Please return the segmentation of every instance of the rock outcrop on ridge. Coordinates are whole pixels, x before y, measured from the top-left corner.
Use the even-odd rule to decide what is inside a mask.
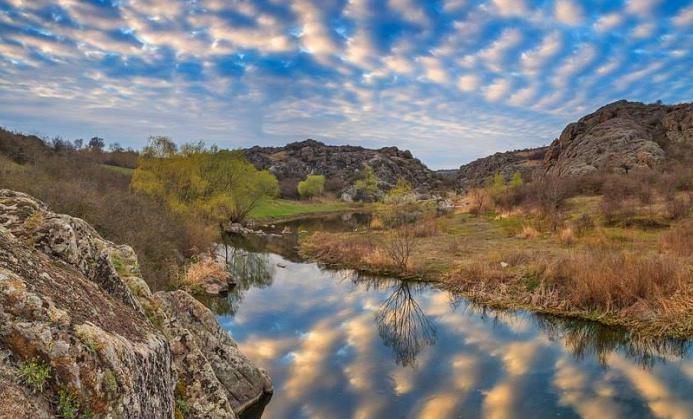
[[[626,173],[634,169],[655,167],[670,158],[671,150],[684,145],[693,146],[693,102],[675,105],[647,104],[622,100],[607,105],[573,123],[567,125],[558,139],[549,146],[543,164],[542,175],[563,176],[582,175],[600,171],[620,173]]]
[[[272,392],[271,382],[266,372],[254,366],[238,349],[232,339],[218,324],[210,311],[183,291],[151,293],[139,272],[137,259],[131,248],[106,241],[83,220],[51,212],[46,205],[25,194],[0,189],[0,398],[0,417],[10,412],[17,417],[62,417],[69,410],[97,417],[129,417],[168,418],[181,415],[188,417],[233,417],[260,398]],[[28,374],[40,368],[46,376],[44,380],[31,379]]]
[[[348,190],[361,176],[366,165],[372,167],[379,180],[380,186],[384,191],[395,185],[399,178],[404,178],[416,188],[428,191],[436,186],[440,180],[436,174],[425,166],[421,161],[413,157],[410,151],[391,147],[374,150],[356,146],[331,146],[315,140],[309,139],[304,141],[291,143],[283,147],[261,147],[257,146],[243,150],[246,158],[260,170],[268,170],[280,180],[291,179],[299,181],[310,175],[324,175],[328,183],[337,182],[334,192],[340,195]]]

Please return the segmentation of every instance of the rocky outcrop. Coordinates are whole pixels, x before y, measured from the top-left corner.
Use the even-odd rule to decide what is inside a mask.
[[[550,145],[543,163],[543,174],[561,176],[582,175],[600,171],[626,173],[633,169],[654,167],[667,159],[669,150],[681,146],[693,146],[693,103],[675,105],[645,104],[623,100],[607,105],[575,122],[566,126],[559,138]]]
[[[308,175],[324,175],[327,179],[327,187],[340,196],[360,178],[366,165],[372,167],[378,179],[381,189],[386,190],[395,185],[399,178],[403,178],[412,183],[413,187],[429,190],[437,185],[439,181],[438,177],[420,161],[412,156],[411,152],[393,147],[388,147],[375,150],[354,146],[332,146],[309,139],[304,141],[291,143],[283,147],[261,147],[257,146],[244,150],[246,158],[260,170],[269,170],[281,181],[287,179],[298,181],[303,179]]]
[[[171,417],[176,413],[185,413],[190,417],[233,417],[249,404],[271,391],[271,383],[266,373],[256,368],[240,353],[229,335],[220,328],[210,311],[183,292],[152,294],[140,274],[135,253],[127,246],[118,246],[103,239],[83,220],[51,212],[45,205],[27,195],[0,189],[0,385],[4,408],[9,405],[18,417],[52,417],[63,414],[62,409],[78,407],[80,414],[92,414],[98,417]],[[49,373],[42,388],[38,388],[26,378],[26,370],[38,366]]]
[[[525,178],[531,177],[536,170],[541,167],[546,152],[549,147],[543,147],[539,148],[519,150],[499,153],[496,153],[490,156],[476,160],[460,167],[457,173],[457,185],[461,190],[482,186],[485,184],[497,174],[501,174],[506,180],[510,180],[515,173],[519,173]]]

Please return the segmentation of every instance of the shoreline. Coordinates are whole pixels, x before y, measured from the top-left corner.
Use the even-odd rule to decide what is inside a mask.
[[[310,251],[302,239],[299,245],[301,256],[307,261],[314,262],[331,269],[350,269],[362,274],[377,277],[390,277],[402,280],[425,282],[475,303],[498,309],[521,310],[567,318],[596,322],[605,326],[623,328],[627,332],[645,338],[693,339],[693,318],[684,320],[680,323],[671,323],[668,319],[655,318],[650,321],[645,321],[611,312],[599,310],[592,310],[569,308],[563,309],[546,305],[529,303],[523,300],[531,298],[530,294],[518,294],[514,296],[500,293],[478,292],[445,279],[450,273],[444,274],[432,271],[406,272],[396,269],[382,269],[362,264],[358,266],[345,258],[337,261],[333,257],[327,258]]]

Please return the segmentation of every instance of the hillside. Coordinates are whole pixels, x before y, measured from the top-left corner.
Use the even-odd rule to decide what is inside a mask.
[[[268,170],[275,175],[284,186],[281,190],[290,192],[300,180],[311,174],[326,176],[326,189],[339,195],[354,196],[352,185],[362,176],[365,165],[372,167],[378,179],[381,189],[386,190],[395,185],[399,177],[409,180],[417,189],[429,190],[438,186],[439,178],[419,160],[413,157],[411,152],[393,147],[388,147],[375,150],[356,146],[331,146],[318,141],[309,139],[304,141],[291,143],[283,147],[261,147],[257,146],[243,150],[247,158],[259,169]]]
[[[506,180],[510,180],[514,173],[518,172],[525,178],[531,177],[536,170],[541,167],[547,148],[542,146],[541,148],[518,150],[506,152],[499,152],[487,157],[481,158],[460,167],[457,173],[457,186],[462,189],[466,190],[471,187],[483,186],[488,181],[495,175],[499,173],[503,175]]]

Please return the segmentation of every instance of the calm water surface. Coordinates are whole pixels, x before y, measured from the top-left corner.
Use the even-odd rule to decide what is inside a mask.
[[[649,342],[631,340],[624,332],[590,323],[515,311],[485,309],[427,284],[363,277],[353,272],[326,270],[313,263],[302,263],[293,249],[294,241],[287,244],[235,243],[220,250],[220,255],[228,260],[229,267],[242,284],[228,298],[209,301],[219,320],[253,361],[269,370],[276,390],[262,417],[273,418],[419,418],[476,417],[499,418],[578,417],[599,418],[626,417],[693,418],[693,353],[690,342],[664,340]],[[293,225],[296,231],[306,226]],[[345,228],[352,228],[351,219]]]

